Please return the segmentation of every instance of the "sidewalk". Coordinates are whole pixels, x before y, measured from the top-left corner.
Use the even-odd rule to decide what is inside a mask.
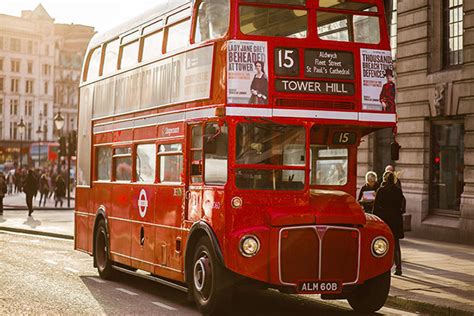
[[[16,210],[27,210],[25,193],[21,192],[22,193],[17,193],[10,195],[5,195],[3,202],[5,210],[15,209]],[[34,209],[39,209],[48,210],[55,209],[54,193],[50,199],[46,199],[46,203],[45,207],[41,206],[41,207],[37,206],[39,205],[40,194],[38,192],[37,197],[33,199],[33,203]],[[74,209],[75,202],[73,192],[71,192],[70,209]],[[63,207],[59,209],[67,209],[67,197],[63,199]],[[59,202],[58,204],[58,210],[59,208]]]
[[[474,315],[474,247],[470,246],[425,240],[406,237],[401,243],[403,267],[403,276],[393,276],[390,294],[386,306],[403,308],[410,311],[431,315]],[[27,211],[6,210],[0,218],[0,230],[6,230],[52,236],[73,239],[73,210],[38,210],[34,212],[32,217],[28,218]]]

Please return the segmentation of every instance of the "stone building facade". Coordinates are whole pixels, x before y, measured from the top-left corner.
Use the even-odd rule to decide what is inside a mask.
[[[89,40],[94,34],[94,28],[85,26],[56,24],[41,4],[33,10],[22,11],[21,17],[0,14],[0,164],[11,164],[19,162],[20,152],[22,146],[22,163],[28,163],[28,157],[29,145],[33,142],[52,142],[56,140],[53,118],[59,110],[67,112],[68,120],[73,119],[72,124],[66,124],[67,128],[74,128],[77,115],[77,90],[83,57]],[[20,135],[18,126],[21,120],[26,125],[24,134]],[[62,94],[66,95],[67,102],[63,102]],[[57,86],[67,86],[67,89],[58,88]]]
[[[360,147],[358,172],[360,185],[364,183],[363,176],[367,170],[376,170],[380,176],[386,164],[394,163],[399,172],[407,202],[407,213],[412,215],[412,235],[437,240],[474,244],[474,1],[460,0],[398,0],[393,4],[392,29],[395,40],[395,62],[397,89],[398,134],[396,139],[402,147],[399,160],[395,162],[390,161],[390,142],[394,140],[391,131],[384,130],[367,137]]]

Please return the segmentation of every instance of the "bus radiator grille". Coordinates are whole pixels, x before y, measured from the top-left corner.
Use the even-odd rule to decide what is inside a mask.
[[[320,226],[283,229],[280,234],[280,278],[283,283],[288,284],[295,284],[299,281],[308,280],[336,280],[345,283],[355,282],[358,276],[359,258],[359,232],[355,229],[344,229],[336,227]]]

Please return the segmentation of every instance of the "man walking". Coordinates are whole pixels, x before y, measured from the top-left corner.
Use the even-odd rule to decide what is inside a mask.
[[[33,199],[34,195],[36,195],[38,189],[37,180],[34,174],[34,171],[30,169],[28,172],[25,182],[23,186],[23,189],[26,195],[26,203],[29,211],[28,215],[30,217],[33,212]]]

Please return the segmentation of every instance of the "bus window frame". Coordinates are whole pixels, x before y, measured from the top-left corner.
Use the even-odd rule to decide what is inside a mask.
[[[93,147],[94,147],[93,154],[93,183],[111,183],[113,182],[114,172],[113,168],[114,166],[113,158],[114,148],[111,144],[104,144],[98,143],[100,144],[94,144]],[[110,163],[111,172],[110,179],[108,180],[102,180],[98,179],[98,170],[99,166],[97,158],[98,150],[100,148],[102,148],[105,147],[109,148],[112,152]]]
[[[101,74],[103,54],[103,49],[104,45],[102,42],[101,44],[89,50],[84,69],[82,78],[84,83],[85,82],[90,82],[98,80],[100,78]],[[101,53],[99,68],[99,72],[95,78],[93,79],[89,79],[89,74],[90,64],[92,57],[94,53],[97,49],[101,49],[100,55]]]
[[[112,177],[111,182],[120,183],[125,183],[130,184],[134,182],[134,158],[135,154],[134,145],[131,143],[127,144],[111,145],[113,151],[112,154]],[[131,175],[130,180],[117,180],[116,171],[116,158],[126,158],[128,157],[132,158],[131,159]],[[129,148],[130,152],[131,153],[125,154],[116,154],[115,151],[121,148]]]
[[[144,26],[141,31],[140,39],[139,52],[139,59],[138,63],[142,63],[143,61],[150,62],[160,58],[165,54],[164,50],[165,30],[166,25],[165,24],[165,18],[163,17],[149,24]],[[148,38],[160,32],[162,32],[161,49],[159,55],[148,60],[143,59],[145,44],[145,40]],[[153,26],[160,24],[161,21],[161,25],[154,28]],[[147,31],[148,28],[148,32]]]
[[[156,162],[155,183],[163,185],[184,185],[185,181],[183,178],[183,174],[185,174],[186,165],[185,152],[185,139],[182,137],[179,138],[171,139],[165,141],[161,141],[157,142],[156,153],[156,158],[157,156]],[[167,181],[161,181],[161,172],[160,174],[161,166],[161,157],[166,156],[175,156],[179,154],[182,158],[182,166],[181,174],[179,174],[179,182]],[[181,151],[177,151],[160,153],[159,149],[161,145],[172,145],[175,144],[181,144]]]
[[[138,147],[142,145],[154,145],[155,147],[155,159],[157,159],[158,155],[158,150],[159,146],[154,140],[153,142],[147,141],[142,141],[133,144],[132,153],[132,166],[133,164],[132,170],[133,168],[132,177],[132,183],[142,185],[147,185],[156,184],[158,180],[157,177],[157,172],[158,162],[159,161],[155,160],[154,171],[154,177],[153,181],[138,181],[137,177],[138,169],[137,163],[138,153]]]
[[[137,67],[140,62],[141,46],[141,37],[140,33],[141,33],[140,29],[135,29],[131,31],[124,34],[120,36],[119,53],[117,69],[117,71],[110,75],[117,75],[119,71],[126,69],[133,68]],[[122,64],[123,54],[124,47],[135,44],[137,41],[138,43],[138,50],[136,63],[131,66],[129,64],[125,69]]]
[[[200,186],[204,186],[204,177],[205,173],[204,166],[204,134],[205,130],[204,130],[206,122],[192,122],[188,124],[188,134],[189,148],[187,152],[188,155],[187,160],[189,163],[187,164],[188,168],[187,175],[189,185]],[[193,177],[191,173],[194,160],[193,157],[193,153],[197,151],[201,151],[201,158],[199,161],[200,171],[200,181],[192,181]],[[193,128],[199,126],[201,129],[201,147],[192,147],[193,138],[192,134]]]
[[[253,38],[260,38],[263,40],[269,40],[271,41],[277,39],[289,40],[308,41],[313,37],[312,32],[314,32],[310,25],[314,19],[312,16],[314,11],[313,5],[311,5],[308,0],[305,6],[301,6],[281,4],[255,3],[250,2],[238,1],[236,8],[236,20],[235,25],[238,36],[240,37],[252,39]],[[241,31],[240,18],[240,10],[241,6],[270,8],[274,8],[294,10],[303,10],[307,12],[307,32],[306,37],[302,38],[298,38],[278,36],[258,35],[250,34],[246,34]]]
[[[195,0],[193,4],[191,20],[190,43],[191,45],[198,44],[202,44],[211,43],[220,40],[228,38],[230,34],[230,30],[233,22],[233,4],[229,2],[229,14],[228,21],[227,30],[222,36],[213,39],[209,39],[204,41],[196,42],[196,31],[198,19],[199,7],[204,0]]]
[[[380,2],[373,3],[377,8],[377,12],[370,12],[350,10],[346,9],[335,8],[319,7],[319,0],[316,6],[316,10],[314,15],[315,23],[313,31],[319,41],[332,43],[335,45],[360,45],[365,47],[371,45],[378,46],[383,44],[383,23],[384,14],[380,7]],[[353,40],[354,35],[353,26],[353,18],[349,19],[351,23],[348,23],[348,29],[350,33],[348,41],[340,41],[334,40],[324,39],[319,36],[318,27],[318,12],[325,12],[330,13],[341,14],[354,17],[355,16],[364,16],[377,17],[379,26],[379,43],[373,43],[357,42]],[[360,2],[367,3],[363,1],[352,0],[351,1],[356,2]]]
[[[165,33],[163,35],[163,47],[162,49],[164,53],[162,54],[173,54],[189,48],[191,44],[189,36],[187,39],[187,44],[184,46],[176,48],[172,50],[168,50],[168,43],[169,29],[179,24],[184,23],[188,21],[190,22],[190,26],[189,29],[191,33],[192,26],[191,22],[192,24],[191,16],[182,19],[174,22],[170,24],[166,24],[164,28],[165,29]],[[165,19],[168,21],[169,16]]]
[[[103,71],[104,71],[106,52],[107,54],[107,48],[109,44],[115,41],[118,41],[118,47],[117,58],[115,67],[115,71],[112,72],[108,74],[106,74],[106,76],[110,76],[116,74],[119,69],[119,63],[121,59],[121,41],[120,37],[116,37],[116,38],[110,40],[102,44],[101,61],[100,69],[98,78],[103,77],[104,75]]]

